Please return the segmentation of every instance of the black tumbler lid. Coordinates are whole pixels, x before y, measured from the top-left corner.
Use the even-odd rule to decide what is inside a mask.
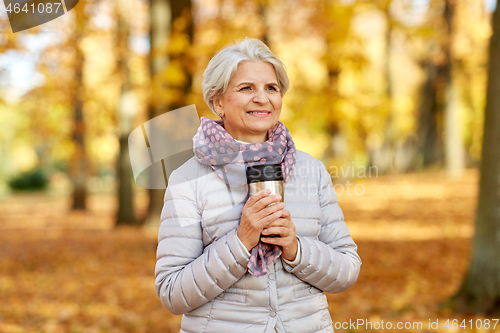
[[[283,181],[283,173],[281,164],[262,164],[260,165],[248,166],[246,170],[247,182],[248,184],[256,182],[267,181]]]

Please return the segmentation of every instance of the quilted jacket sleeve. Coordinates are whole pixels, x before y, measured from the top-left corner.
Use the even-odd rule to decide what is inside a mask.
[[[157,259],[155,270],[155,289],[163,305],[173,314],[183,314],[201,306],[214,298],[241,278],[247,270],[248,259],[239,244],[235,229],[213,242],[204,249],[202,236],[201,213],[198,207],[194,190],[195,180],[188,180],[177,169],[171,175],[167,189],[165,193],[158,238]]]
[[[318,188],[322,215],[319,239],[314,239],[310,237],[297,236],[301,246],[301,259],[298,265],[293,267],[285,263],[284,268],[289,272],[294,274],[300,279],[326,292],[337,293],[347,289],[355,283],[359,274],[361,264],[361,260],[357,253],[357,246],[351,238],[341,209],[338,203],[338,199],[332,184],[331,178],[322,162],[319,161],[320,177]]]

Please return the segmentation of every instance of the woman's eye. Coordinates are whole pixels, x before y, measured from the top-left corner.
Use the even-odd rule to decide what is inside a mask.
[[[251,87],[247,86],[242,88],[239,90],[243,90],[250,89],[250,88]]]
[[[269,87],[269,88],[275,91],[277,91],[276,87],[272,86]]]

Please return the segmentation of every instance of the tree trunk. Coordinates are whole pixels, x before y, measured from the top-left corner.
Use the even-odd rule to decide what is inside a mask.
[[[378,166],[377,167],[379,174],[386,174],[396,172],[393,162],[394,154],[394,150],[396,135],[394,127],[393,114],[393,86],[391,74],[391,58],[392,38],[393,24],[390,12],[390,5],[391,1],[385,1],[383,11],[386,20],[387,28],[385,34],[385,52],[384,75],[386,86],[385,98],[386,102],[387,116],[384,131],[384,140],[381,147],[376,149],[380,151],[369,154],[374,157],[370,164]],[[386,158],[386,161],[380,160]]]
[[[191,90],[193,62],[187,50],[168,52],[169,43],[174,38],[178,38],[180,34],[185,34],[192,46],[193,36],[193,22],[191,12],[191,0],[150,0],[150,18],[151,22],[150,33],[151,46],[150,59],[150,71],[153,85],[152,94],[148,108],[149,112],[149,120],[165,112],[171,111],[188,105],[187,96]],[[158,226],[160,222],[160,215],[165,191],[161,190],[149,189],[149,203],[147,216],[145,220],[145,226]],[[181,86],[174,86],[165,79],[169,76],[163,75],[170,65],[182,66],[186,78]],[[164,93],[168,89],[170,94]],[[167,100],[165,96],[172,96]]]
[[[323,33],[327,49],[325,61],[328,73],[328,83],[326,90],[323,94],[327,99],[324,107],[326,116],[325,127],[329,136],[328,145],[323,155],[322,159],[329,165],[334,162],[334,160],[342,157],[348,149],[344,135],[341,130],[340,121],[337,108],[340,100],[339,85],[339,79],[341,72],[341,67],[338,57],[331,55],[335,54],[335,50],[343,46],[344,39],[339,40],[334,38],[339,36],[337,32],[332,32],[333,28],[326,25],[328,27]],[[327,13],[336,14],[339,4],[333,2],[325,4]],[[350,29],[343,26],[345,30],[341,29],[344,34],[347,35],[346,30]],[[344,25],[349,26],[350,22],[350,18]],[[335,18],[328,17],[331,21]],[[345,38],[343,34],[341,38]]]
[[[487,97],[484,124],[484,129],[481,158],[479,193],[476,221],[476,230],[473,242],[473,250],[469,268],[459,292],[452,299],[453,308],[459,312],[479,312],[489,314],[500,314],[500,189],[500,130],[500,70],[500,3],[498,3],[493,17],[493,33],[490,40]]]
[[[82,77],[83,61],[83,54],[79,45],[83,31],[85,17],[83,11],[86,3],[82,3],[79,7],[75,8],[75,32],[73,36],[73,40],[72,45],[74,45],[75,55],[74,70],[75,68],[75,89],[72,97],[74,108],[74,120],[72,136],[74,146],[74,150],[70,159],[69,174],[74,187],[72,195],[73,201],[72,210],[86,210],[88,164],[88,159],[85,148],[84,136],[85,132],[85,127],[83,111],[83,103],[85,96],[84,86]]]
[[[424,70],[427,74],[427,79],[422,90],[418,135],[421,162],[421,166],[445,167],[449,175],[460,175],[465,166],[462,139],[460,131],[461,126],[459,100],[452,76],[452,69],[453,61],[451,51],[451,43],[453,34],[454,0],[445,0],[444,5],[443,19],[447,32],[442,42],[430,41],[429,53],[431,57],[423,63]],[[442,61],[431,60],[433,54],[443,52],[444,56]],[[438,59],[441,57],[433,57]]]
[[[130,225],[138,224],[134,213],[132,180],[132,173],[128,145],[128,136],[124,135],[120,135],[119,142],[119,154],[117,160],[117,171],[118,185],[117,189],[118,203],[118,210],[116,216],[116,225],[121,225],[125,224]]]
[[[453,79],[453,58],[451,53],[453,36],[453,22],[455,7],[454,0],[446,0],[444,14],[447,30],[447,38],[444,46],[446,59],[445,70],[445,74],[446,86],[445,90],[444,131],[445,155],[445,164],[447,173],[452,176],[459,176],[463,174],[465,162],[461,131],[460,111],[460,100],[457,89]]]
[[[460,105],[460,98],[455,82],[454,84],[451,79],[446,89],[446,93],[445,97],[446,101],[445,114],[445,126],[444,130],[445,140],[445,164],[448,175],[453,176],[462,176],[465,168],[465,154],[463,145],[461,128],[462,124],[460,113],[461,112]]]
[[[443,145],[440,133],[439,123],[442,116],[441,106],[438,102],[438,89],[442,77],[443,69],[437,66],[430,59],[424,61],[422,65],[423,69],[426,74],[426,80],[422,88],[421,97],[420,111],[418,123],[418,135],[420,158],[420,166],[424,167],[434,165],[440,165],[443,158]]]
[[[136,224],[136,219],[134,213],[132,181],[132,173],[128,147],[128,137],[133,128],[135,116],[138,108],[132,88],[128,66],[128,61],[130,56],[130,52],[128,42],[130,34],[130,21],[133,9],[130,1],[126,0],[115,1],[117,17],[117,48],[118,52],[117,61],[117,69],[121,75],[121,91],[117,108],[117,120],[119,132],[119,153],[116,166],[118,182],[117,190],[118,206],[118,210],[116,216],[116,225],[132,225]]]

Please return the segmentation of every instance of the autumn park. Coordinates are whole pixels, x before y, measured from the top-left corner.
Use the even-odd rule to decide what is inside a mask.
[[[331,179],[343,216],[362,263],[356,284],[341,293],[326,293],[334,332],[500,332],[500,0],[65,0],[58,17],[34,16],[15,8],[31,2],[47,10],[49,1],[6,1],[0,8],[0,294],[0,333],[90,333],[104,332],[179,333],[183,316],[172,314],[164,307],[155,290],[155,268],[162,209],[170,173],[194,155],[192,146],[177,152],[175,163],[167,158],[149,163],[155,147],[169,147],[170,139],[143,142],[144,152],[138,152],[133,136],[146,137],[149,122],[191,105],[196,129],[200,117],[216,118],[204,99],[202,87],[203,74],[211,58],[224,46],[247,37],[260,39],[284,63],[290,81],[279,119],[290,131],[296,147],[324,163]],[[188,142],[194,136],[178,120],[167,129],[188,133]],[[152,163],[161,171],[142,174]],[[296,326],[296,332],[321,332]]]

